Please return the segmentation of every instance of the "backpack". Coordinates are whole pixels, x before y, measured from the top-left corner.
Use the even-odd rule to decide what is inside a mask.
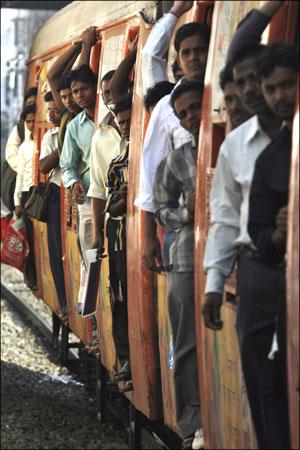
[[[16,172],[11,168],[6,160],[5,160],[1,168],[1,197],[4,204],[9,210],[9,211],[13,211],[15,209],[14,200],[14,193],[16,181]],[[17,124],[17,128],[18,134],[22,143],[25,138],[25,122],[20,120]]]

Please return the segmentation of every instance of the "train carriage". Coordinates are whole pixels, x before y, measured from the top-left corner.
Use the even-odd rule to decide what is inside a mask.
[[[34,164],[34,184],[43,179],[38,170],[39,149],[42,137],[49,125],[44,118],[43,94],[49,89],[46,74],[54,60],[89,26],[95,25],[101,33],[101,41],[93,47],[90,60],[91,67],[98,76],[97,100],[94,120],[96,128],[106,113],[99,91],[101,78],[107,71],[115,69],[128,52],[128,41],[139,33],[136,63],[133,70],[133,104],[131,124],[127,224],[127,268],[129,339],[133,391],[127,394],[134,408],[151,420],[163,419],[165,424],[177,434],[173,377],[172,340],[166,300],[166,279],[164,274],[155,275],[144,268],[141,253],[144,231],[144,214],[133,204],[138,192],[142,146],[149,118],[143,104],[141,52],[151,29],[138,12],[143,9],[149,18],[156,19],[163,11],[163,2],[147,1],[75,1],[57,13],[42,26],[34,38],[27,69],[27,87],[37,84],[38,92],[35,138],[37,143]],[[229,128],[221,99],[218,76],[223,67],[229,43],[238,23],[250,9],[261,6],[262,1],[204,1],[194,2],[194,7],[178,20],[169,48],[168,71],[174,58],[173,38],[178,27],[191,21],[205,21],[211,25],[212,31],[206,74],[199,143],[195,233],[195,310],[197,330],[197,343],[202,423],[206,448],[256,448],[256,441],[252,425],[246,393],[242,377],[234,326],[236,303],[234,274],[227,282],[223,308],[224,330],[220,333],[215,333],[204,328],[201,318],[201,308],[205,278],[202,266],[205,242],[209,224],[209,193],[219,148]],[[77,245],[76,210],[67,191],[61,186],[62,246],[70,330],[86,345],[91,338],[91,320],[77,315],[76,308],[80,279],[80,257]],[[96,312],[101,364],[112,376],[117,370],[115,349],[112,334],[112,317],[109,284],[108,257],[102,261]],[[42,298],[57,316],[61,313],[50,268],[47,247],[47,229],[44,223],[34,221],[35,244],[38,284],[37,297]],[[293,43],[296,33],[297,2],[286,2],[263,35],[263,42],[283,41]],[[289,294],[289,326],[299,331],[299,322],[295,323],[292,310],[296,303],[295,286],[291,283]],[[296,417],[297,393],[291,395],[291,417]],[[293,187],[297,182],[297,153],[295,149]],[[294,274],[296,260],[291,255],[289,271]],[[296,333],[290,340],[290,348],[296,348]],[[291,374],[290,383],[293,387],[296,382]],[[293,232],[296,236],[297,224],[293,224]],[[298,200],[296,193],[293,199],[295,207]],[[293,431],[298,428],[293,420]],[[165,2],[167,8],[170,2]]]
[[[258,1],[244,2],[217,1],[215,6],[210,46],[205,79],[205,90],[202,109],[202,117],[199,141],[198,168],[195,221],[195,301],[199,379],[202,405],[201,412],[206,448],[256,448],[256,441],[251,419],[246,392],[241,370],[239,353],[235,329],[236,303],[235,274],[233,273],[226,282],[224,295],[222,316],[224,323],[223,331],[217,333],[206,328],[201,318],[201,306],[204,300],[205,275],[202,265],[210,218],[209,197],[218,152],[227,130],[222,102],[222,95],[217,78],[225,63],[226,54],[231,39],[238,24],[250,9],[259,7],[262,3]],[[279,11],[265,31],[262,37],[263,43],[272,42],[294,42],[296,35],[297,2],[286,2]]]

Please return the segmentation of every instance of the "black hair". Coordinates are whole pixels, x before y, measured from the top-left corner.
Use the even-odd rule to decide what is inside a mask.
[[[159,100],[170,93],[173,89],[175,85],[175,84],[168,81],[163,81],[156,84],[148,89],[145,96],[144,97],[144,102],[145,108],[149,111],[150,107],[154,106]]]
[[[172,71],[174,79],[177,81],[179,81],[180,77],[177,76],[176,73],[177,72],[181,69],[177,60],[178,59],[175,59],[171,66]]]
[[[132,96],[127,94],[125,94],[119,98],[113,110],[114,114],[116,115],[119,113],[132,108]]]
[[[62,77],[58,80],[57,85],[57,91],[60,92],[62,90],[71,88],[70,87],[70,82],[68,78],[66,77]]]
[[[200,92],[201,96],[202,96],[204,88],[204,84],[200,82],[192,81],[184,81],[186,82],[182,82],[179,86],[177,86],[171,95],[171,104],[176,115],[177,115],[175,108],[175,101],[184,93],[191,91],[196,91]]]
[[[54,101],[53,95],[51,91],[48,91],[44,96],[44,101],[47,102]]]
[[[257,69],[259,77],[267,77],[273,72],[276,67],[284,67],[292,69],[297,71],[299,66],[298,63],[298,50],[296,45],[292,44],[273,44],[265,47],[260,54],[257,63]]]
[[[210,33],[211,31],[209,25],[205,23],[193,22],[191,22],[180,27],[177,31],[175,36],[174,47],[178,54],[179,51],[181,42],[186,38],[189,37],[196,35],[199,35],[204,38],[204,39],[207,44],[208,47],[209,45],[210,37]]]
[[[36,106],[34,103],[33,105],[29,105],[24,107],[20,115],[21,120],[25,121],[27,116],[30,114],[35,114],[36,110]]]
[[[234,82],[233,73],[231,64],[227,63],[223,69],[221,71],[219,75],[219,82],[220,88],[224,91],[225,86],[227,83]]]
[[[263,45],[259,44],[260,45],[254,45],[243,48],[242,48],[233,55],[230,62],[232,67],[244,60],[250,58],[258,58],[262,50],[267,46]]]
[[[24,103],[29,97],[33,96],[37,96],[37,87],[32,87],[28,89],[25,93],[24,98]]]
[[[73,81],[80,81],[84,83],[97,84],[97,77],[87,64],[83,65],[80,66],[80,67],[69,72],[67,78],[70,84],[70,86]]]
[[[110,81],[112,78],[115,72],[115,70],[111,70],[105,74],[102,78],[101,81],[101,85],[103,81]]]

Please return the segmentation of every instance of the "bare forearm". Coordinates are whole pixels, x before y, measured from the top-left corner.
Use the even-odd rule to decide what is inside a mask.
[[[104,214],[105,206],[106,202],[103,200],[95,198],[92,198],[91,201],[92,217],[93,235],[93,239],[94,243],[99,243],[100,241],[103,242],[103,238],[104,218]]]
[[[136,59],[136,49],[134,49],[120,64],[116,70],[111,80],[110,85],[110,93],[112,101],[116,103],[121,95],[125,93],[128,81],[129,75],[135,63]]]
[[[49,70],[47,74],[48,82],[59,79],[66,70],[67,66],[69,66],[69,65],[72,60],[72,66],[75,60],[79,54],[81,50],[81,45],[73,45],[67,49],[53,64]]]
[[[93,45],[90,43],[83,43],[79,61],[77,66],[75,67],[77,68],[81,66],[82,65],[89,65],[91,49]]]
[[[72,46],[57,59],[48,72],[47,76],[54,100],[57,107],[60,111],[64,111],[64,106],[61,100],[60,95],[58,89],[58,83],[61,77],[67,75],[71,69],[75,61],[79,54],[81,49],[81,45]]]
[[[123,199],[120,199],[120,200],[110,205],[108,211],[109,212],[111,217],[117,217],[123,215],[126,211],[125,212],[125,207]]]
[[[59,158],[58,149],[51,154],[47,156],[39,161],[39,169],[42,174],[46,174],[48,173],[58,165],[59,161]]]
[[[154,218],[154,214],[149,212],[144,212],[144,233],[145,239],[155,239],[157,235],[157,225]]]

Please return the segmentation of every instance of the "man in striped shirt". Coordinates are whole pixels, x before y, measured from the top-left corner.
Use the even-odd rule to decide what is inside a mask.
[[[194,225],[195,191],[197,164],[198,140],[203,87],[202,83],[192,81],[184,82],[173,91],[171,98],[171,104],[182,126],[192,134],[193,140],[175,150],[159,165],[154,186],[154,200],[156,204],[156,211],[155,215],[157,222],[169,231],[174,230],[177,235],[170,248],[170,261],[168,281],[168,304],[174,347],[174,357],[175,365],[174,369],[176,408],[177,421],[183,440],[183,448],[191,448],[195,433],[200,427],[200,415],[195,334],[194,291]]]

